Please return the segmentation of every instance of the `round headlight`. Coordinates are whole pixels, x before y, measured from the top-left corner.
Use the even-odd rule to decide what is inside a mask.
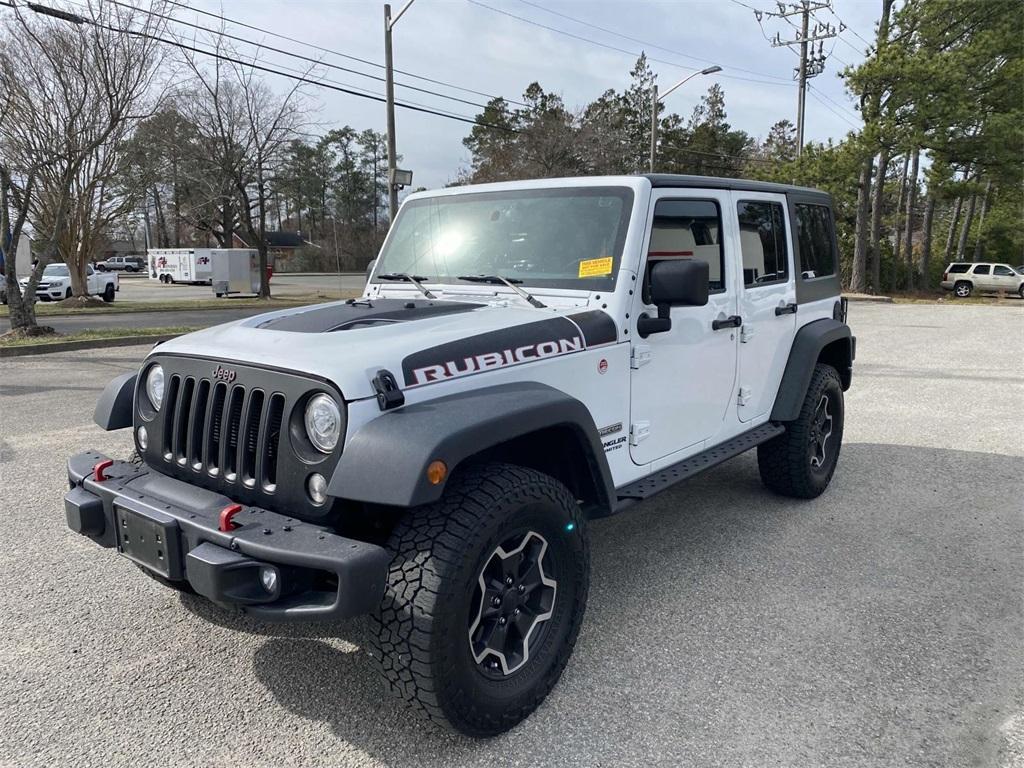
[[[319,394],[310,399],[305,411],[305,426],[307,435],[314,446],[323,453],[330,453],[337,446],[342,430],[342,420],[340,410],[334,399],[325,394]]]
[[[164,394],[165,384],[164,372],[161,366],[158,364],[149,369],[146,380],[146,393],[154,409],[159,410],[161,407]]]

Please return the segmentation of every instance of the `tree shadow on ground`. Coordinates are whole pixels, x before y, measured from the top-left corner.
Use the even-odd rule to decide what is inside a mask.
[[[336,737],[391,766],[537,764],[623,765],[736,764],[992,764],[999,746],[998,723],[1024,694],[1024,653],[1020,647],[1024,532],[1019,504],[1024,492],[1024,459],[999,455],[890,445],[847,444],[831,488],[819,500],[800,502],[771,495],[760,486],[752,454],[725,464],[619,516],[591,524],[593,577],[584,630],[562,681],[539,711],[509,734],[485,741],[465,740],[419,720],[399,702],[384,695],[370,656],[366,621],[304,626],[266,625],[213,608],[201,600],[184,600],[189,609],[220,625],[268,637],[254,656],[254,674],[282,706],[304,718],[328,723]]]

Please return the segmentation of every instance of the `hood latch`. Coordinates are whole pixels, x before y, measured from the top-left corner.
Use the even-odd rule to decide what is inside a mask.
[[[405,402],[404,396],[393,374],[385,369],[380,369],[372,380],[372,385],[375,391],[377,400],[381,411],[385,411],[402,406]]]

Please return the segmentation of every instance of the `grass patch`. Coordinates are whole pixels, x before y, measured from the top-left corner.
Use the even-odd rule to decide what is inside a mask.
[[[193,299],[184,299],[148,302],[116,301],[101,306],[73,308],[63,307],[56,303],[37,302],[35,306],[37,317],[43,317],[144,312],[263,308],[269,311],[285,308],[321,303],[360,296],[362,292],[356,291],[339,292],[326,295],[322,293],[281,297],[262,300],[257,298]],[[9,308],[5,305],[0,305],[0,317],[9,317]]]
[[[170,326],[154,328],[118,328],[87,330],[66,335],[56,334],[10,338],[6,339],[0,336],[0,348],[35,346],[43,346],[68,342],[98,340],[115,338],[138,337],[143,340],[147,337],[177,335],[191,332],[199,329],[195,327],[185,326]]]

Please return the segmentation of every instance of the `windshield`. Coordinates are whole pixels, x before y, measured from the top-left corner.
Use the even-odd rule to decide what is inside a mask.
[[[612,290],[623,248],[633,199],[632,190],[622,187],[576,187],[570,188],[460,194],[412,200],[404,205],[374,271],[376,275],[403,273],[424,278],[426,282],[465,284],[458,276],[497,275],[532,286],[589,290]]]
[[[49,264],[44,269],[43,276],[50,277],[65,277],[69,276],[68,267],[63,264]]]

